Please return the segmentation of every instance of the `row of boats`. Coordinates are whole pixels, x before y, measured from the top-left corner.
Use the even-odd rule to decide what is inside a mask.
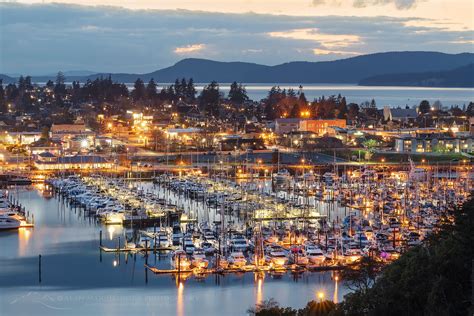
[[[24,210],[19,206],[16,205],[10,201],[7,191],[2,191],[0,194],[0,230],[12,230],[17,229],[21,227],[30,227],[31,225],[27,220]]]

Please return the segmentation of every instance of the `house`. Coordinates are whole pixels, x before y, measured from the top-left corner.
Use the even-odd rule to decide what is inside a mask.
[[[81,155],[71,156],[57,157],[51,154],[43,153],[36,159],[34,163],[36,168],[40,170],[73,170],[96,169],[109,169],[114,167],[115,163],[109,161],[103,157],[94,155]]]
[[[383,114],[385,122],[386,121],[396,121],[402,123],[407,123],[416,119],[418,115],[416,109],[409,108],[405,108],[405,109],[399,107],[397,108],[390,108],[389,106],[385,106],[383,110]]]
[[[297,118],[280,118],[275,120],[275,133],[280,134],[285,134],[294,131],[298,131],[300,127],[300,123],[301,119]]]

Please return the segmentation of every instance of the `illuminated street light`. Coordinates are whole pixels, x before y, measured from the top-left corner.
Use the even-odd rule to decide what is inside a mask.
[[[317,294],[317,295],[321,302],[324,298],[324,293],[321,291],[320,290]]]

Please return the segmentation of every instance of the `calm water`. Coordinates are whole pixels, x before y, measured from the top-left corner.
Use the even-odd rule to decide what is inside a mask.
[[[327,298],[340,301],[347,290],[333,280],[330,272],[318,273],[305,273],[297,277],[289,274],[258,277],[252,273],[238,275],[212,276],[199,280],[192,278],[179,283],[170,275],[155,275],[145,270],[143,257],[139,254],[131,256],[101,253],[98,249],[99,230],[104,230],[104,245],[111,247],[116,245],[118,236],[124,234],[121,227],[110,228],[102,227],[82,214],[80,209],[71,208],[58,198],[53,197],[45,198],[38,189],[12,191],[35,217],[36,228],[0,233],[0,315],[65,315],[89,315],[101,313],[117,315],[133,315],[141,313],[161,315],[244,315],[249,307],[262,300],[272,298],[287,306],[301,307],[314,298],[316,292],[323,291]],[[148,262],[153,265],[166,266],[170,259],[164,254],[149,257]],[[38,281],[38,254],[42,254],[42,283]]]
[[[438,100],[445,106],[457,105],[462,106],[474,100],[474,89],[462,88],[430,88],[408,87],[367,87],[354,85],[332,84],[305,84],[303,88],[306,96],[309,101],[322,96],[339,95],[345,96],[348,103],[352,102],[358,104],[375,99],[378,107],[381,108],[386,105],[394,106],[419,105],[420,101],[427,99],[431,104]],[[293,88],[297,92],[300,85],[270,83],[268,84],[245,84],[249,97],[253,100],[257,101],[266,97],[272,86],[278,85],[283,89]],[[221,83],[220,88],[223,93],[228,94],[230,84]],[[202,89],[204,84],[197,84],[196,88],[199,93]],[[131,89],[134,84],[129,84]]]

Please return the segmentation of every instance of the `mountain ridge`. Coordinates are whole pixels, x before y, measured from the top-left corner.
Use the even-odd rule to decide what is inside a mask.
[[[393,74],[439,72],[448,71],[474,63],[474,53],[468,53],[450,54],[438,52],[413,51],[375,53],[330,61],[311,62],[307,61],[293,61],[271,66],[256,63],[236,61],[226,62],[196,58],[188,58],[178,61],[174,65],[143,74],[131,73],[99,73],[83,76],[67,76],[67,82],[75,80],[83,82],[110,75],[115,82],[133,83],[138,77],[147,82],[152,78],[159,82],[174,82],[176,78],[193,78],[195,82],[206,83],[213,81],[224,83],[235,81],[245,83],[267,83],[271,82],[282,83],[310,84],[314,83],[355,84],[376,76],[385,76]],[[55,79],[51,76],[32,76],[33,82],[44,82]]]

